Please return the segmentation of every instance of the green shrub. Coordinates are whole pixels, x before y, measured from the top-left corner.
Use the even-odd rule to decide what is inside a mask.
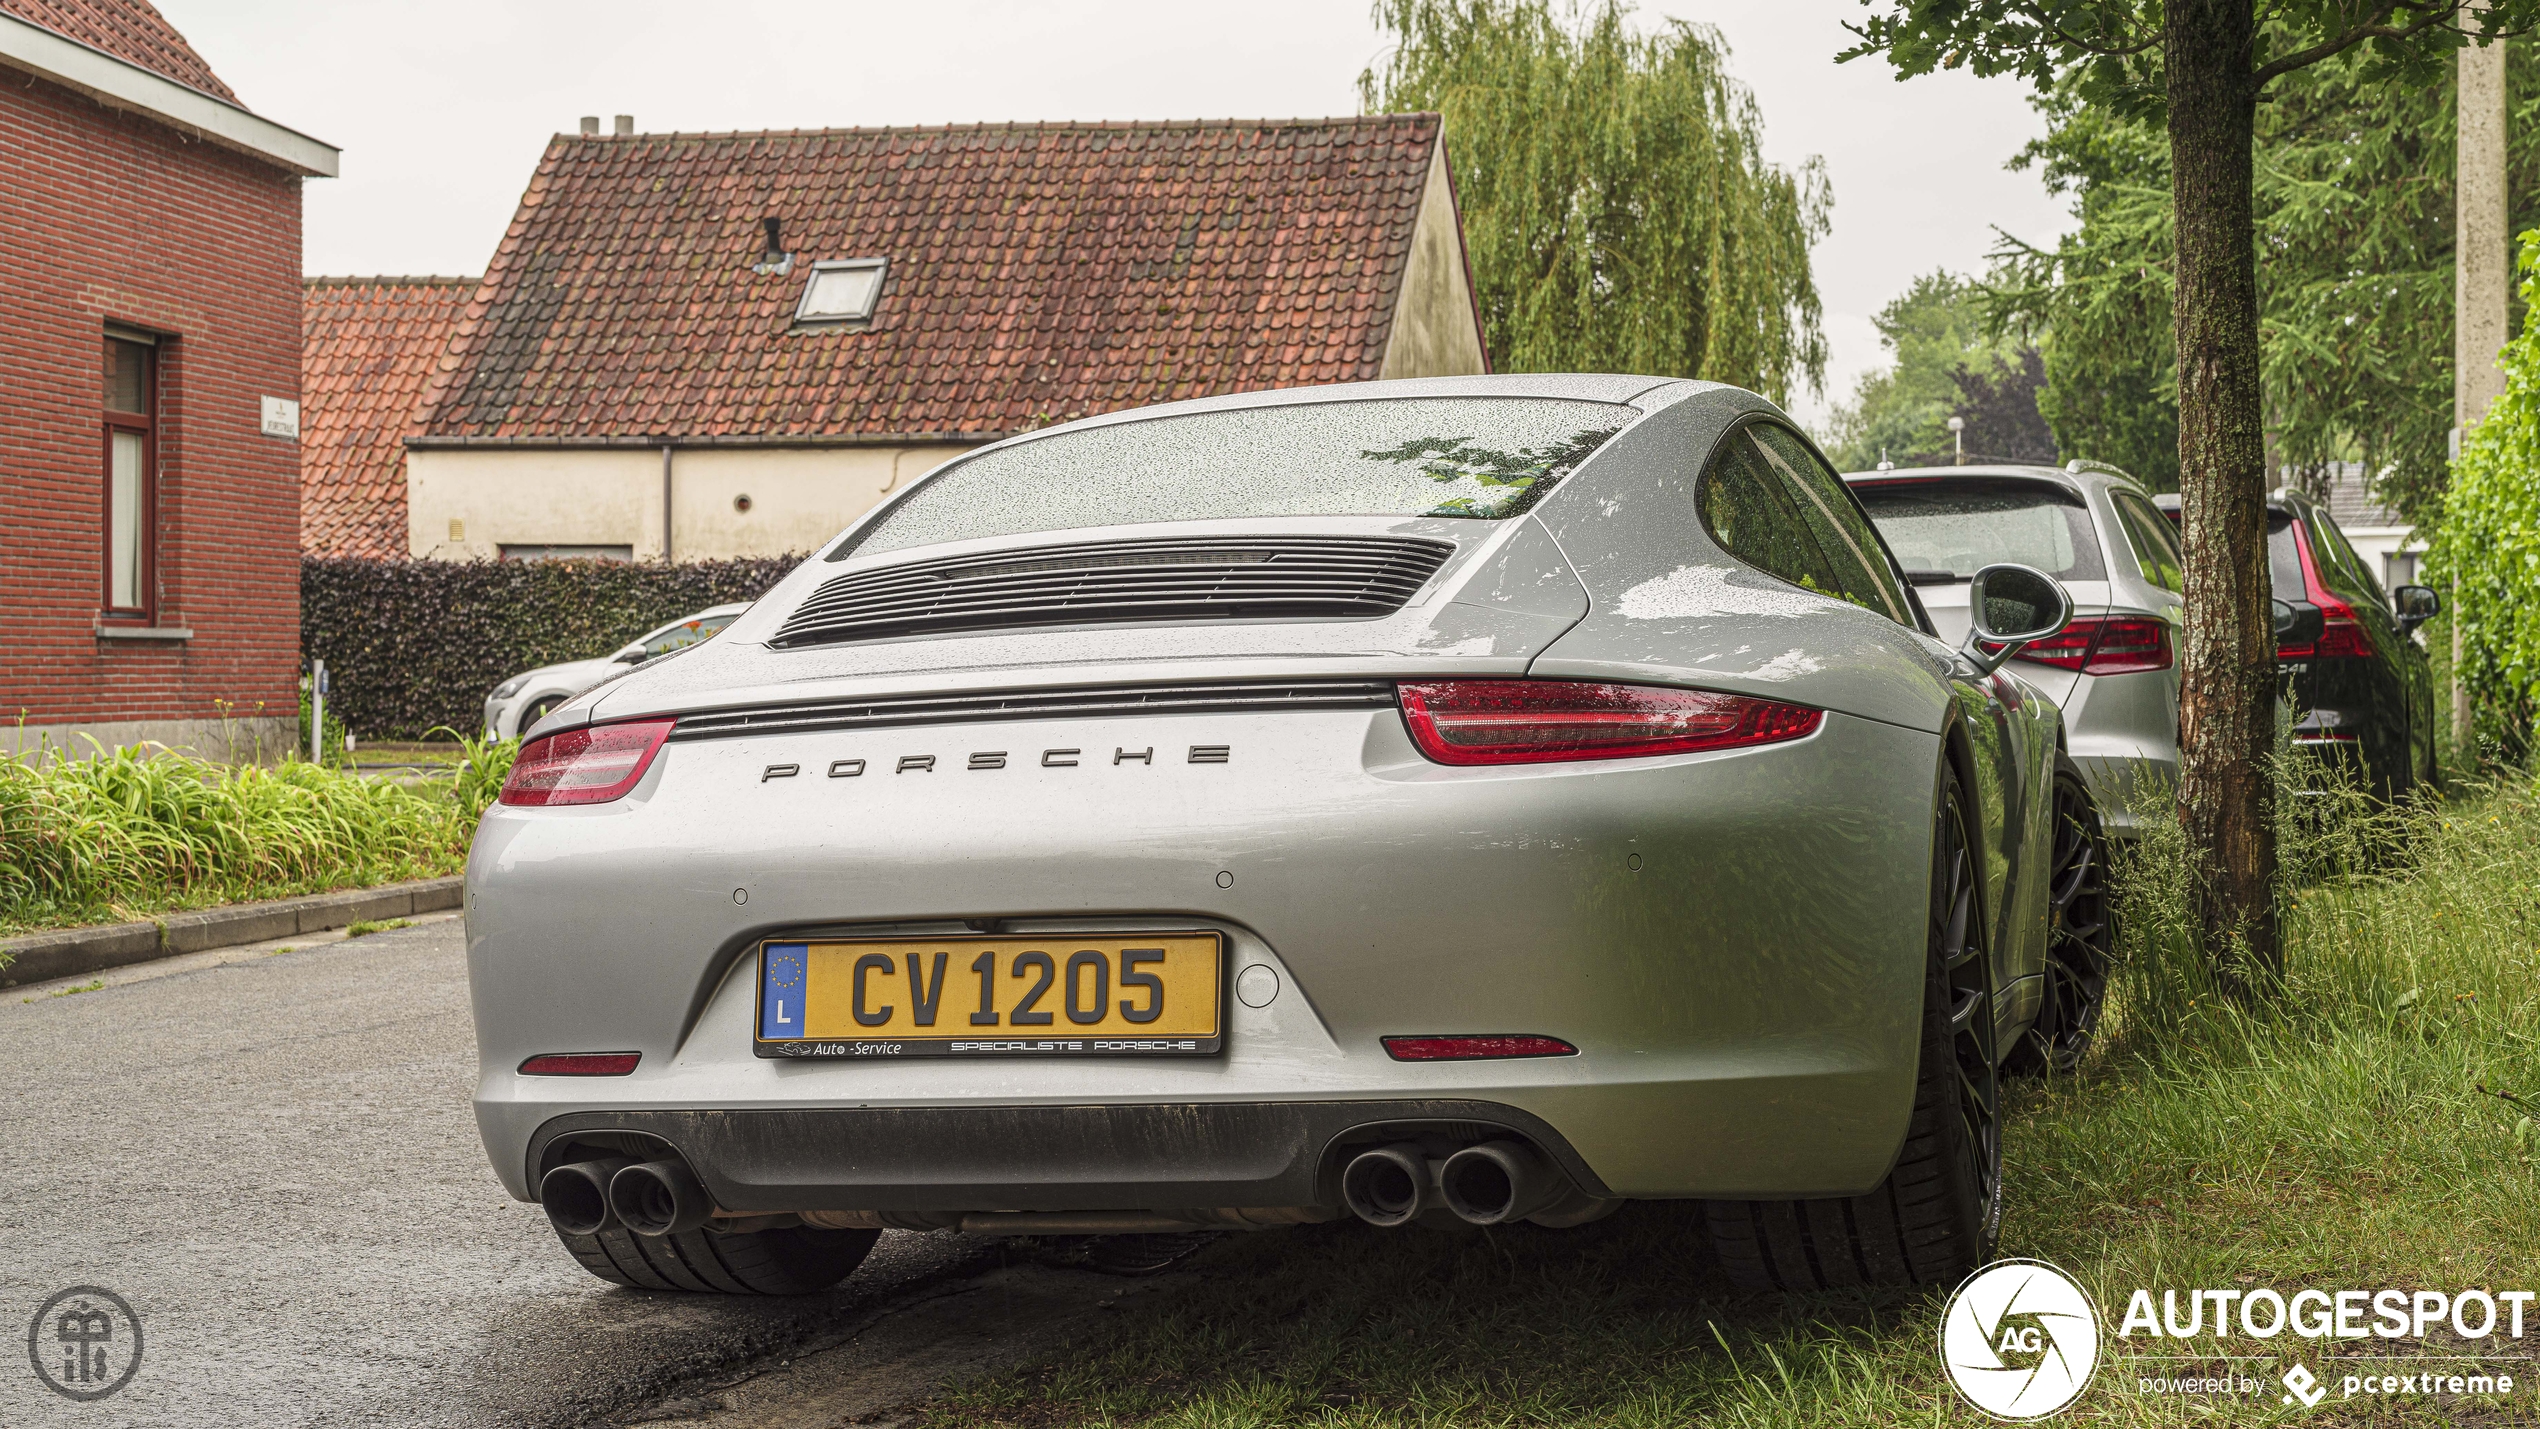
[[[15,929],[97,921],[168,909],[453,874],[462,869],[477,816],[489,798],[482,772],[448,785],[416,789],[294,761],[275,767],[222,764],[170,753],[130,748],[82,760],[54,754],[29,760],[0,759],[0,928]],[[496,750],[490,763],[508,769],[508,755]]]
[[[483,702],[494,685],[528,669],[561,661],[599,657],[658,626],[714,604],[755,599],[801,562],[800,555],[664,564],[597,560],[448,562],[304,558],[301,579],[303,657],[325,660],[332,676],[327,718],[365,739],[414,739],[439,726],[471,732],[481,729]]]
[[[2464,435],[2428,560],[2428,579],[2439,588],[2456,581],[2451,598],[2463,646],[2457,677],[2478,697],[2480,745],[2515,758],[2527,747],[2535,685],[2540,685],[2540,337],[2527,320],[2524,331],[2507,343],[2498,360],[2508,384],[2478,427]],[[2540,229],[2521,234],[2521,293],[2527,305],[2540,305]]]

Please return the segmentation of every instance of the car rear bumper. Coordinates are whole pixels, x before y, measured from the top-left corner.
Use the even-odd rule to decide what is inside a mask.
[[[1562,1136],[1539,1117],[1507,1105],[1465,1100],[1431,1100],[979,1107],[819,1108],[569,1114],[542,1124],[528,1146],[532,1166],[542,1170],[570,1155],[578,1137],[627,1132],[666,1144],[695,1166],[720,1208],[739,1213],[866,1209],[917,1216],[964,1212],[1339,1207],[1338,1168],[1351,1150],[1429,1134],[1470,1142],[1511,1135],[1537,1145],[1582,1192],[1601,1198],[1613,1194]]]
[[[1157,1196],[1217,1207],[1239,1185],[1294,1187],[1342,1123],[1399,1103],[1482,1102],[1537,1124],[1597,1184],[1625,1197],[1840,1195],[1870,1189],[1891,1164],[1910,1112],[1924,960],[1935,736],[1839,715],[1806,740],[1736,752],[1580,764],[1448,769],[1422,761],[1389,710],[1013,723],[673,742],[631,796],[605,807],[489,810],[471,856],[467,935],[481,1064],[476,1112],[491,1162],[513,1195],[526,1198],[556,1128],[639,1123],[697,1159],[700,1177],[759,1208],[796,1190],[838,1210],[854,1194],[932,1201],[940,1209],[1162,1209]],[[1213,928],[1227,938],[1226,972],[1266,967],[1281,991],[1257,1008],[1226,994],[1221,1055],[770,1059],[753,1055],[759,941],[768,937],[943,934],[987,918],[1013,934]],[[1571,1041],[1578,1056],[1406,1064],[1387,1055],[1384,1035],[1535,1033]],[[520,1076],[528,1055],[639,1051],[632,1076]],[[935,1115],[1038,1128],[997,1152],[993,1138],[907,1134]],[[1116,1117],[1169,1132],[1109,1131],[1078,1151],[1069,1131]],[[1232,747],[1229,763],[1173,760],[1190,745]],[[1084,1185],[1146,1205],[1088,1207]],[[1094,1166],[1115,1153],[1134,1166],[1105,1180]],[[897,773],[900,758],[930,753],[938,767]],[[824,771],[854,758],[870,772],[831,780]],[[1057,748],[1080,750],[1076,766],[1040,762]],[[970,762],[981,749],[1006,752],[1002,768]]]

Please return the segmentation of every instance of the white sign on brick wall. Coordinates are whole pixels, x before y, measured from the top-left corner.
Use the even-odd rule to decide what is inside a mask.
[[[261,432],[265,435],[295,439],[299,436],[300,404],[295,400],[268,396],[260,398],[261,410]]]

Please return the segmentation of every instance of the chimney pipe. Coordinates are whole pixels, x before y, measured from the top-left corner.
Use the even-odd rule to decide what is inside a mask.
[[[614,115],[613,128],[615,137],[631,137],[635,133],[633,116],[624,114]]]
[[[599,130],[599,121],[597,116],[582,116],[579,123],[579,131],[582,136],[589,137],[597,137]]]

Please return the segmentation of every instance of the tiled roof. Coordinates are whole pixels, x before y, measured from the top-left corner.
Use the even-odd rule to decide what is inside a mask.
[[[140,67],[244,108],[238,99],[176,29],[146,0],[0,0],[1,10]]]
[[[1119,407],[1231,391],[1375,377],[1382,358],[1440,123],[1432,114],[1289,121],[1014,125],[612,137],[557,135],[545,153],[437,378],[424,429],[427,439],[689,439],[1004,433]],[[813,261],[876,256],[888,259],[888,277],[869,331],[788,332]],[[778,218],[791,273],[757,274],[766,216]]]
[[[2401,515],[2373,495],[2368,471],[2362,462],[2329,462],[2310,485],[2315,497],[2328,507],[2330,517],[2340,529],[2405,528],[2409,524]],[[2288,482],[2302,484],[2301,473],[2288,468]]]
[[[479,284],[473,278],[389,277],[305,279],[301,434],[303,551],[317,555],[404,558],[409,546],[403,439],[416,430],[420,399],[458,316]]]

